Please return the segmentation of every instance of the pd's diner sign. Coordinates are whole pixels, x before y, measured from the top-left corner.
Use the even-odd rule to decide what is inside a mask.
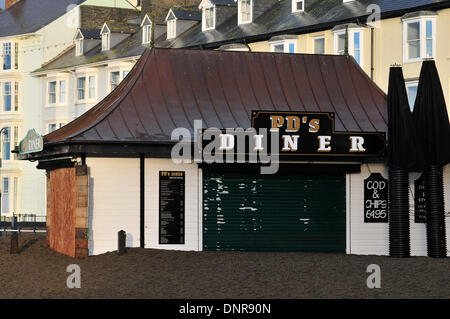
[[[252,111],[252,129],[246,130],[220,130],[220,134],[217,134],[219,149],[227,154],[247,154],[264,153],[278,156],[287,160],[294,160],[299,157],[382,157],[386,155],[386,134],[382,132],[335,132],[335,113],[329,112],[290,112],[268,111]],[[201,144],[203,148],[212,149],[208,145],[214,134],[209,134],[209,138],[202,138]],[[277,139],[278,143],[272,143],[271,139]],[[244,143],[242,135],[247,135]],[[246,150],[242,152],[243,143]],[[203,130],[202,134],[205,134],[207,130]],[[253,130],[253,137],[249,134]]]

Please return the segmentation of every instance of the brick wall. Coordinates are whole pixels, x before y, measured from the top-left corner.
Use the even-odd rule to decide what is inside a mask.
[[[58,252],[76,258],[86,258],[88,255],[88,227],[87,223],[88,207],[88,178],[86,166],[77,166],[69,168],[62,168],[50,171],[48,175],[47,184],[47,243],[49,247]]]

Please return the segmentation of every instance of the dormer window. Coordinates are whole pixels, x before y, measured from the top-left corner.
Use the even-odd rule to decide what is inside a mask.
[[[141,24],[142,30],[142,44],[149,44],[151,41],[151,31],[152,23],[148,15],[145,15],[145,16]]]
[[[167,39],[172,39],[176,37],[176,20],[168,20],[167,23]]]
[[[292,0],[292,11],[293,13],[300,12],[304,12],[304,0]]]
[[[80,56],[83,55],[83,39],[80,39],[76,40],[76,56]]]
[[[84,51],[83,44],[84,37],[81,31],[82,30],[78,30],[75,36],[75,42],[76,46],[75,50],[76,54],[74,55],[79,56],[83,55]]]
[[[102,45],[102,51],[105,51],[110,50],[110,45],[111,33],[107,25],[105,23],[101,31]]]
[[[202,21],[203,21],[202,29],[203,31],[210,30],[215,28],[215,7],[216,6],[212,5],[211,6],[203,8],[203,17]]]
[[[150,43],[151,37],[151,25],[147,25],[143,27],[143,44],[147,44]]]
[[[239,0],[238,3],[238,24],[243,24],[252,22],[252,14],[253,0]]]

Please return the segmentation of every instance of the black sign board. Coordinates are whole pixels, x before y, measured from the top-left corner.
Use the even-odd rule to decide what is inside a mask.
[[[184,244],[184,239],[185,227],[184,223],[185,219],[185,172],[165,171],[160,171],[159,178],[159,244]]]
[[[424,179],[424,175],[422,174],[420,178],[416,180],[415,181],[415,190],[414,194],[415,210],[415,223],[426,223],[427,218],[426,207],[425,186]]]
[[[207,150],[213,149],[208,145],[217,137],[216,144],[221,146],[217,148],[229,155],[264,153],[270,155],[276,155],[285,160],[305,159],[305,157],[314,158],[335,157],[339,158],[370,157],[384,157],[386,153],[386,134],[382,132],[335,132],[335,112],[290,112],[268,111],[252,111],[252,128],[255,136],[248,136],[248,130],[217,130],[215,135],[212,130],[203,130],[199,135],[200,153],[206,154]],[[272,150],[271,140],[275,136],[278,140],[278,149]],[[238,148],[238,146],[245,144],[244,150]],[[242,143],[242,135],[247,139]]]
[[[364,182],[364,223],[388,223],[388,180],[383,177],[380,173],[372,173]]]

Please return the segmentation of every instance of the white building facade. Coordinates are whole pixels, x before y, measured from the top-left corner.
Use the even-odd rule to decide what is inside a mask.
[[[34,128],[39,134],[45,135],[49,128],[53,129],[53,122],[58,127],[71,119],[76,113],[69,115],[56,106],[70,102],[69,90],[73,90],[67,80],[67,74],[58,74],[54,76],[58,84],[50,89],[55,91],[56,95],[44,101],[44,95],[40,88],[40,79],[30,73],[56,57],[73,45],[73,36],[82,23],[80,5],[115,7],[116,6],[131,9],[135,8],[126,1],[93,0],[83,1],[20,0],[4,10],[0,14],[0,125],[4,133],[1,140],[1,191],[2,195],[1,208],[1,215],[5,217],[27,214],[45,216],[45,172],[37,170],[35,163],[16,160],[17,156],[12,152],[29,130]],[[53,98],[57,99],[55,105],[49,105]],[[44,25],[36,30],[36,25]],[[35,11],[37,4],[40,9]]]

